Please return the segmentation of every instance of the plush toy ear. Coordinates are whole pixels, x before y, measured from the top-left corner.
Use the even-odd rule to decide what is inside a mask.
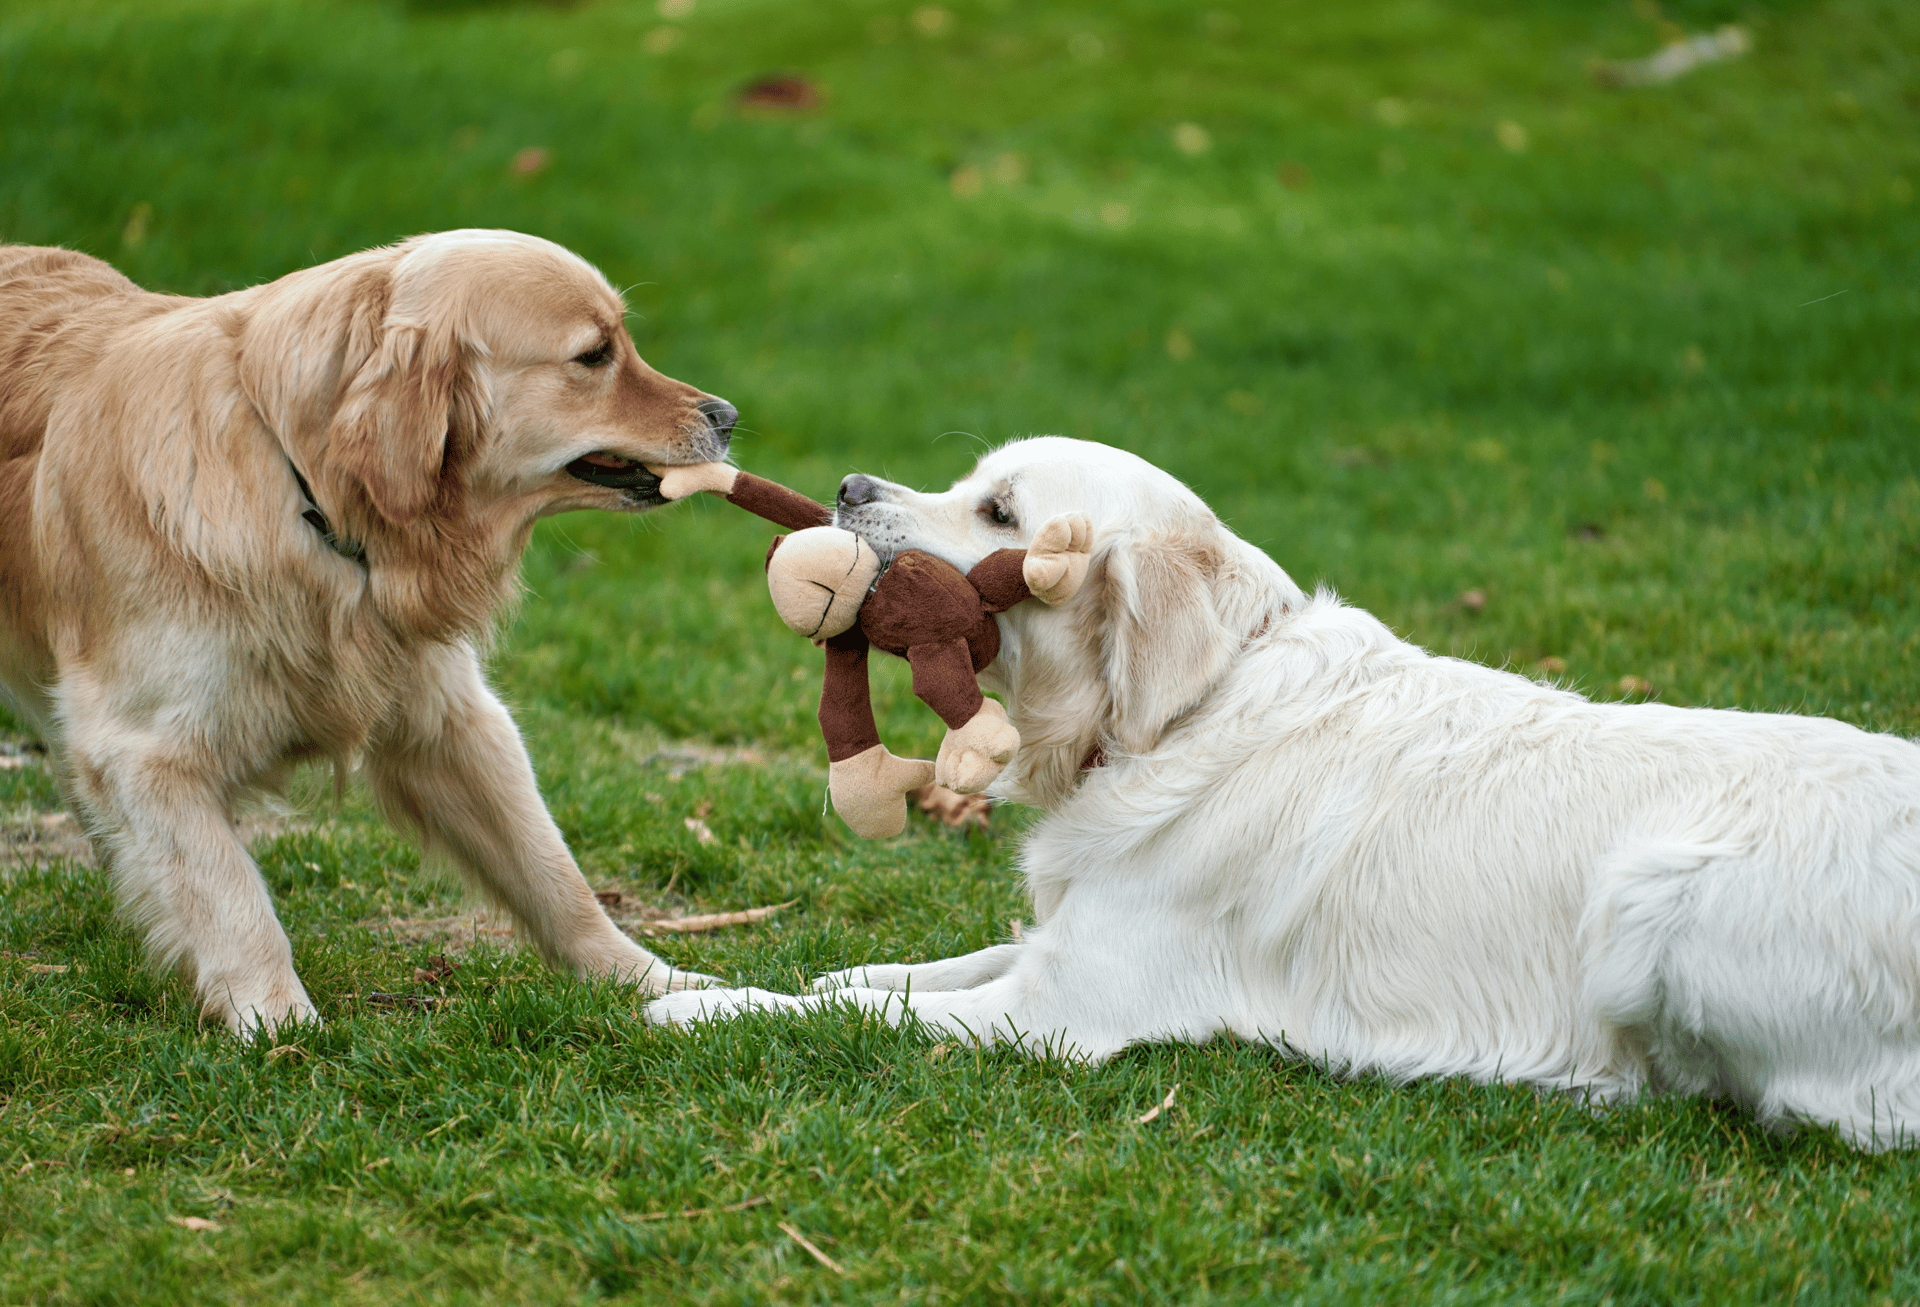
[[[1109,734],[1125,750],[1140,754],[1153,748],[1170,721],[1201,698],[1238,650],[1241,640],[1222,620],[1215,601],[1214,583],[1222,562],[1218,544],[1204,533],[1129,531],[1109,539],[1097,552],[1091,570],[1095,575],[1103,624],[1101,649],[1110,700]]]
[[[450,333],[433,333],[416,325],[389,325],[382,331],[370,354],[348,382],[330,428],[327,463],[359,481],[376,511],[391,524],[403,525],[416,519],[434,499],[447,451],[448,430],[457,404],[471,403],[475,384],[468,361]]]

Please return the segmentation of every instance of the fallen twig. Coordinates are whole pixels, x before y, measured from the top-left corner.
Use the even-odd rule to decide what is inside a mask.
[[[1137,1119],[1137,1123],[1142,1125],[1150,1123],[1158,1118],[1173,1105],[1180,1085],[1177,1081],[1168,1092],[1160,1104],[1150,1109]]]
[[[790,1223],[783,1221],[778,1223],[780,1229],[787,1234],[824,1266],[842,1276],[848,1274],[844,1268],[803,1235]]]
[[[717,1207],[688,1208],[677,1212],[659,1212],[642,1214],[634,1218],[638,1223],[674,1219],[688,1219],[717,1214],[739,1212],[767,1204],[772,1200],[766,1196],[754,1196],[739,1203]]]
[[[762,920],[783,909],[798,903],[797,899],[778,904],[731,912],[705,914],[646,922],[642,927],[643,932],[650,935],[662,932],[679,933],[699,933],[730,926],[748,924]]]
[[[394,1009],[408,1008],[423,1012],[432,1012],[453,1002],[450,997],[436,997],[396,994],[370,990],[365,996],[367,1002],[375,1008]]]

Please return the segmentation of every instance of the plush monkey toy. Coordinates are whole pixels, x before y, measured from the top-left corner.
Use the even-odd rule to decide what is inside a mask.
[[[1032,596],[1057,605],[1075,594],[1086,574],[1091,526],[1078,514],[1045,523],[1029,550],[999,550],[966,574],[925,551],[905,550],[883,569],[874,549],[853,533],[831,525],[832,511],[792,490],[724,464],[658,469],[662,495],[672,501],[705,490],[794,532],[775,539],[768,555],[768,587],[784,622],[826,649],[826,665],[819,715],[829,754],[829,790],[835,811],[864,839],[897,835],[906,822],[906,795],[931,780],[963,794],[982,791],[1009,762],[1021,741],[1001,705],[980,693],[976,675],[997,657],[1001,637],[993,616]],[[869,696],[867,659],[870,645],[903,657],[912,665],[914,691],[949,727],[934,763],[894,757],[879,740]]]

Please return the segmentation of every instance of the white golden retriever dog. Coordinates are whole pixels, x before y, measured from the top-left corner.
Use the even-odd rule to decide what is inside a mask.
[[[208,300],[149,294],[100,261],[66,250],[0,245],[0,698],[45,738],[64,788],[158,959],[185,972],[205,1010],[239,1032],[315,1014],[260,874],[234,829],[234,804],[306,758],[361,762],[380,805],[504,906],[550,962],[575,974],[620,976],[657,993],[691,980],[624,936],[599,907],[544,806],[517,729],[483,677],[477,646],[516,585],[518,560],[536,518],[569,509],[643,510],[665,502],[643,464],[699,463],[724,455],[733,407],[653,370],[634,351],[619,298],[592,266],[555,244],[513,232],[461,231],[413,238]]]
[[[1515,1080],[1618,1098],[1649,1088],[1732,1096],[1770,1123],[1825,1122],[1862,1147],[1910,1142],[1920,1121],[1920,745],[1821,718],[1601,703],[1506,672],[1425,652],[1330,594],[1307,595],[1265,554],[1231,534],[1190,490],[1136,457],[1099,445],[1045,437],[1004,446],[943,495],[853,476],[842,485],[839,520],[886,552],[923,548],[965,569],[1066,511],[1090,515],[1096,532],[1087,584],[1061,609],[1026,603],[1000,617],[1005,643],[982,679],[1003,695],[1024,743],[995,792],[1048,810],[1021,854],[1038,923],[1022,941],[931,964],[855,967],[798,998],[754,990],[686,991],[650,1005],[654,1019],[689,1022],[744,1010],[850,1003],[968,1037],[1099,1060],[1135,1042],[1237,1033],[1355,1073]]]

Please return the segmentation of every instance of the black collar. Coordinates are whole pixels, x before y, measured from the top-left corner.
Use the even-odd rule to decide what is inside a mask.
[[[298,469],[289,460],[289,465],[303,500],[302,519],[319,534],[328,546],[341,556],[364,566],[366,554],[364,545],[347,539],[337,533],[315,500],[309,485]]]

